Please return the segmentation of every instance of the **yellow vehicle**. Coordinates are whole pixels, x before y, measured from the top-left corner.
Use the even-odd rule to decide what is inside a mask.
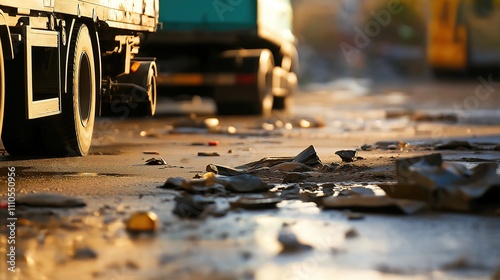
[[[429,63],[433,70],[438,73],[441,71],[466,71],[475,68],[492,67],[500,67],[500,0],[431,0],[430,19],[429,25],[428,52],[427,54]]]

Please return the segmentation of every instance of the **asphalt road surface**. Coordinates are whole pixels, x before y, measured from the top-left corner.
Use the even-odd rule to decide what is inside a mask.
[[[354,221],[346,211],[324,210],[313,202],[297,199],[281,201],[275,209],[247,210],[233,208],[223,215],[189,219],[172,214],[179,191],[159,188],[171,177],[191,178],[204,173],[207,165],[211,163],[234,167],[266,157],[295,156],[310,145],[314,146],[322,162],[338,169],[329,173],[322,171],[312,172],[306,183],[334,183],[336,187],[347,189],[357,187],[382,192],[377,183],[395,183],[395,159],[434,153],[433,146],[454,139],[466,140],[477,144],[494,146],[500,144],[500,87],[486,78],[459,82],[411,81],[399,84],[371,84],[364,80],[343,79],[327,85],[310,86],[294,97],[290,113],[276,112],[270,117],[214,117],[214,105],[210,100],[197,98],[179,103],[165,98],[159,106],[159,115],[149,119],[101,118],[96,124],[92,150],[88,156],[75,158],[12,158],[5,153],[0,158],[1,202],[6,203],[9,168],[14,167],[16,195],[55,193],[83,199],[87,206],[74,208],[43,208],[17,205],[16,209],[15,254],[15,272],[9,271],[10,233],[7,211],[1,211],[0,256],[0,279],[500,279],[500,222],[498,209],[494,215],[442,211],[428,211],[413,215],[362,212],[362,219]],[[445,161],[460,162],[469,168],[480,162],[500,163],[500,151],[492,149],[441,150]],[[125,227],[129,217],[140,211],[153,211],[158,217],[158,230],[155,234],[136,237],[129,235]],[[278,237],[284,228],[288,229],[306,246],[297,252],[284,253]],[[358,160],[349,164],[341,162],[335,151],[358,149]],[[287,172],[266,172],[261,176],[264,181],[278,186]],[[361,145],[380,142],[396,146],[389,149],[360,150]],[[145,165],[149,158],[165,159],[166,165]],[[198,156],[200,152],[220,154],[213,157]],[[187,110],[198,114],[186,117]]]

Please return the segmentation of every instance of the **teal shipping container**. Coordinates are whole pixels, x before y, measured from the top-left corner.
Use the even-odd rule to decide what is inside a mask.
[[[212,33],[243,32],[253,32],[259,36],[265,38],[275,41],[283,41],[294,42],[295,38],[292,33],[292,20],[293,14],[290,0],[160,0],[160,13],[159,20],[162,26],[159,32],[208,32]]]

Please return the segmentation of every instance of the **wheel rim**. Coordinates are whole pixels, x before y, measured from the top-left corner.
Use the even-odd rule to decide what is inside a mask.
[[[87,127],[91,118],[91,114],[92,108],[91,109],[92,99],[92,93],[93,89],[91,68],[90,61],[88,54],[84,52],[80,58],[79,78],[78,93],[79,110],[80,116],[80,120],[83,127]]]
[[[155,113],[156,105],[157,92],[155,91],[157,90],[156,85],[156,80],[154,74],[155,73],[153,73],[150,80],[150,84],[148,86],[148,93],[150,102],[151,110],[150,109],[152,117]]]

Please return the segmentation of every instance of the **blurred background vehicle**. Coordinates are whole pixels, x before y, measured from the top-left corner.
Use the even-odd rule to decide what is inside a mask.
[[[157,82],[160,90],[169,96],[177,94],[196,95],[207,95],[214,98],[219,114],[269,114],[273,108],[286,109],[288,96],[292,94],[297,85],[296,69],[298,65],[298,58],[295,45],[296,39],[292,32],[292,6],[290,0],[222,0],[208,1],[186,0],[162,0],[160,4],[160,17],[161,27],[158,32],[148,37],[148,43],[143,50],[158,58],[159,72]]]
[[[500,1],[494,0],[439,0],[431,2],[431,11],[428,28],[429,35],[428,50],[428,62],[435,74],[442,74],[448,71],[470,71],[476,68],[500,68],[500,30],[496,27],[500,26]]]

